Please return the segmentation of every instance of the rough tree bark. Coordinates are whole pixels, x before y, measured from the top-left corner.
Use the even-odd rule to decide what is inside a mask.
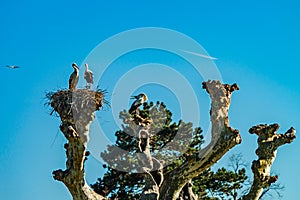
[[[195,177],[218,161],[227,152],[236,145],[241,143],[241,137],[238,130],[234,129],[229,126],[228,111],[230,104],[232,92],[239,89],[237,85],[222,84],[218,81],[208,81],[203,83],[203,87],[209,93],[211,100],[210,118],[212,126],[211,135],[211,142],[207,147],[201,150],[199,154],[191,155],[188,160],[179,167],[168,173],[163,175],[162,168],[162,163],[151,157],[149,143],[150,138],[147,127],[152,121],[145,121],[138,116],[134,117],[137,123],[145,123],[140,138],[140,145],[139,161],[146,163],[141,171],[146,174],[145,179],[146,184],[140,200],[175,200],[181,198],[180,194],[185,193],[189,200],[194,200],[198,197],[193,194],[191,180]],[[59,91],[51,95],[50,102],[53,108],[60,116],[62,123],[60,127],[68,142],[65,146],[67,158],[66,166],[66,170],[57,170],[53,172],[54,179],[63,182],[69,190],[72,195],[74,200],[101,200],[106,198],[94,192],[86,183],[84,175],[84,163],[89,153],[85,150],[88,142],[89,125],[94,119],[94,112],[101,108],[103,100],[103,94],[97,91],[81,90],[77,90],[73,92],[67,91]],[[259,160],[253,161],[252,168],[254,175],[254,181],[249,193],[241,198],[244,200],[254,200],[258,199],[264,189],[277,180],[277,176],[270,177],[270,168],[276,156],[277,148],[282,145],[293,141],[295,137],[295,131],[292,127],[284,134],[276,134],[275,132],[279,127],[278,123],[271,125],[260,125],[252,127],[249,131],[258,135],[258,148],[256,151]],[[154,180],[154,175],[151,170],[155,164],[161,167],[155,167],[160,177],[160,181]]]
[[[59,91],[53,94],[50,99],[50,104],[54,110],[59,114],[62,124],[60,125],[60,129],[68,141],[64,146],[66,150],[67,161],[66,162],[66,170],[61,170],[61,169],[53,171],[53,178],[64,183],[70,192],[74,200],[101,200],[105,198],[93,191],[87,184],[85,180],[84,163],[89,154],[86,150],[86,145],[88,141],[88,136],[90,123],[94,120],[94,112],[102,107],[103,98],[103,94],[97,91],[81,90],[77,90],[73,92],[67,91]]]
[[[278,177],[277,175],[273,176],[270,176],[270,169],[275,159],[278,147],[287,143],[291,143],[295,138],[295,130],[292,126],[285,134],[277,134],[276,132],[279,128],[279,124],[265,125],[260,124],[249,129],[249,133],[258,135],[258,148],[256,149],[256,153],[258,157],[258,160],[253,160],[251,169],[254,175],[254,180],[249,192],[249,193],[242,198],[244,200],[258,200],[262,194],[264,188],[268,188],[271,184],[277,181]]]
[[[163,183],[160,189],[160,200],[176,200],[179,196],[179,194],[183,187],[193,178],[199,175],[203,171],[211,166],[215,163],[228,151],[237,144],[241,143],[241,138],[238,130],[234,129],[229,126],[228,114],[228,110],[230,105],[231,96],[232,92],[239,89],[236,84],[230,85],[226,84],[222,84],[218,81],[208,81],[203,83],[203,87],[210,95],[211,99],[211,103],[210,118],[212,126],[211,137],[212,138],[210,144],[206,148],[202,149],[198,155],[194,155],[190,160],[171,172],[165,178]]]

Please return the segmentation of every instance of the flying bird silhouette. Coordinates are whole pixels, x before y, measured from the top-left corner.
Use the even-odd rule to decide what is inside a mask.
[[[11,65],[6,65],[5,67],[12,69],[14,69],[21,68],[19,66]]]
[[[76,88],[77,82],[78,84],[79,74],[79,69],[76,63],[73,63],[72,66],[74,69],[73,73],[70,75],[69,82],[69,89],[70,91],[74,91]]]
[[[142,104],[148,100],[148,98],[146,94],[144,93],[142,93],[136,96],[132,96],[131,99],[136,99],[131,106],[129,110],[129,113],[132,114],[136,112],[137,110]]]
[[[92,85],[94,82],[94,78],[93,74],[91,70],[89,70],[88,65],[89,64],[85,64],[85,68],[86,68],[84,75],[84,79],[86,80],[86,88],[89,89],[90,89]]]

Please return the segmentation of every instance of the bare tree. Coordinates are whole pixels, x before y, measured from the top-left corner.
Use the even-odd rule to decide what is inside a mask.
[[[281,192],[282,192],[282,189],[283,191],[285,187],[280,183],[277,182],[272,184],[267,188],[264,188],[264,189],[259,198],[259,199],[263,199],[268,196],[269,197],[273,199],[274,197],[275,196],[271,193],[275,193],[276,194],[278,198],[282,198],[283,196]]]
[[[248,168],[249,166],[249,165],[243,158],[243,157],[242,153],[236,153],[238,154],[234,154],[229,157],[228,167],[234,171],[236,173],[237,173],[239,169],[244,168]]]

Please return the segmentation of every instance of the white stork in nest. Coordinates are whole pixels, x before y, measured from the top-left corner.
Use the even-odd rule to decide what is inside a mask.
[[[86,80],[86,87],[87,89],[91,89],[91,87],[94,82],[94,78],[93,74],[91,70],[89,70],[88,65],[89,64],[85,64],[85,68],[86,68],[84,75],[84,79]]]
[[[73,63],[72,66],[74,69],[73,73],[70,75],[69,82],[69,89],[71,92],[75,90],[79,79],[79,69],[76,63]]]

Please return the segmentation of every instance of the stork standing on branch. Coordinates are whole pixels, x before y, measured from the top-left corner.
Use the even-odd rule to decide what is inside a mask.
[[[76,88],[76,86],[78,82],[79,76],[79,69],[76,63],[73,63],[72,66],[74,69],[73,73],[70,75],[69,82],[69,89],[72,93]]]
[[[94,82],[94,78],[93,74],[91,70],[89,70],[88,65],[89,64],[85,64],[85,68],[86,68],[84,75],[84,79],[86,80],[86,87],[87,89],[91,89],[91,87]]]
[[[146,95],[147,94],[142,93],[136,96],[132,96],[131,99],[136,99],[131,106],[129,110],[130,115],[131,114],[135,113],[140,106],[149,99],[148,98]]]

